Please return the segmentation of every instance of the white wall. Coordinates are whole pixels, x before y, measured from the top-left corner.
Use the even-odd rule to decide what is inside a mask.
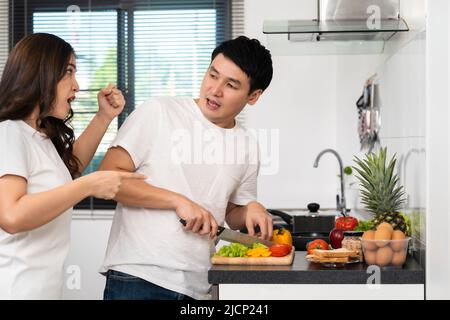
[[[98,272],[103,262],[106,250],[107,243],[112,222],[111,218],[104,220],[99,220],[89,219],[89,211],[75,211],[74,215],[78,218],[83,215],[85,219],[73,219],[71,229],[71,244],[69,254],[65,264],[66,276],[66,281],[63,293],[63,299],[71,300],[76,299],[99,300],[103,298],[103,292],[106,278]],[[95,213],[103,213],[99,211]]]
[[[427,5],[427,41],[426,78],[427,88],[426,139],[427,161],[426,170],[427,180],[426,184],[427,192],[427,232],[426,293],[428,299],[450,299],[450,257],[449,253],[450,233],[449,213],[450,209],[449,197],[450,193],[450,159],[449,155],[450,143],[449,91],[450,87],[449,75],[450,71],[449,57],[450,51],[450,27],[449,23],[450,7],[448,0],[428,0]]]
[[[362,91],[363,83],[379,63],[381,58],[379,55],[340,56],[330,55],[282,55],[282,49],[274,46],[262,32],[264,20],[301,19],[313,19],[316,15],[316,0],[307,1],[281,0],[276,2],[267,0],[247,0],[245,4],[246,35],[258,39],[273,52],[274,77],[270,86],[255,106],[248,108],[248,127],[262,129],[278,129],[280,138],[279,151],[279,172],[274,175],[260,175],[258,184],[259,200],[268,207],[277,208],[305,208],[309,202],[319,202],[323,208],[336,208],[335,196],[340,188],[338,176],[338,161],[330,154],[324,155],[317,169],[312,166],[317,154],[325,148],[337,149],[343,159],[345,165],[351,165],[352,155],[359,150],[357,130],[357,119],[356,102]],[[289,45],[302,47],[302,43],[289,43]]]
[[[397,172],[400,178],[400,183],[405,189],[406,201],[404,210],[412,219],[412,233],[414,250],[424,249],[426,236],[424,224],[426,207],[426,196],[425,184],[426,180],[425,167],[426,154],[425,141],[426,88],[425,74],[426,50],[426,34],[424,30],[395,54],[388,59],[378,71],[381,102],[381,114],[382,128],[380,134],[381,145],[388,147],[388,158],[397,153]]]
[[[336,115],[337,131],[337,147],[343,159],[344,165],[349,166],[355,165],[354,160],[355,155],[361,158],[363,154],[360,150],[360,144],[358,132],[358,114],[356,104],[357,99],[361,96],[364,84],[366,80],[375,73],[377,68],[382,61],[382,55],[361,55],[357,56],[351,55],[338,56],[337,65],[337,70],[335,79],[337,94],[336,106],[337,110]],[[356,178],[353,176],[347,180],[352,183],[352,188],[346,187],[347,207],[352,209],[361,208],[359,193],[359,185]]]
[[[380,58],[380,64],[371,71],[378,75],[381,110],[381,130],[380,135],[381,145],[387,146],[389,155],[397,154],[397,172],[400,178],[400,184],[404,186],[407,200],[403,209],[410,217],[412,221],[413,248],[419,252],[419,258],[421,265],[425,265],[425,250],[427,238],[426,225],[429,204],[426,200],[427,191],[426,186],[427,177],[426,168],[426,163],[428,148],[426,144],[427,134],[426,120],[427,104],[427,75],[426,60],[432,59],[427,52],[426,0],[420,0],[402,1],[401,14],[406,20],[411,32],[397,34],[386,44],[385,53]],[[342,140],[342,148],[347,148],[349,152],[357,153],[354,149],[354,142],[348,127],[340,127]],[[343,86],[348,86],[355,77],[348,77]],[[338,123],[344,123],[344,118],[338,118]],[[446,12],[441,19],[449,14]],[[340,64],[344,69],[346,64]],[[341,88],[340,92],[347,90]],[[442,64],[438,63],[441,70]],[[427,252],[427,258],[431,254]]]
[[[425,223],[426,194],[425,183],[426,179],[425,160],[426,79],[426,37],[425,24],[426,9],[424,0],[413,0],[402,3],[401,15],[406,19],[411,32],[397,34],[386,45],[385,53],[379,56],[378,65],[368,73],[378,75],[381,110],[381,125],[380,138],[382,146],[387,146],[389,155],[397,154],[397,172],[400,178],[400,184],[404,186],[407,198],[404,210],[413,220],[413,227],[414,249],[424,249],[426,236]],[[359,155],[359,143],[353,133],[356,128],[354,123],[338,127],[339,148],[343,150],[344,157],[350,154]],[[346,59],[354,60],[353,56],[342,56],[340,59],[338,76],[347,81],[339,82],[339,92],[347,92],[353,88],[358,77],[357,70],[354,75],[347,67]],[[344,107],[346,113],[338,113],[337,123],[344,125],[351,116]],[[366,63],[362,60],[364,67],[372,67],[371,63]]]

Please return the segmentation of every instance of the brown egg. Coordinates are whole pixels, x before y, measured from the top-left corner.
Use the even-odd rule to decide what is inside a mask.
[[[375,233],[374,239],[377,240],[384,240],[384,241],[377,241],[376,243],[378,247],[383,247],[387,245],[388,245],[389,241],[385,241],[388,240],[391,240],[391,233],[390,229],[386,228],[380,228],[376,230]]]
[[[376,255],[377,251],[368,250],[364,250],[364,259],[367,265],[372,265],[376,264]]]
[[[377,248],[377,246],[374,241],[372,241],[370,240],[374,240],[375,232],[376,231],[370,230],[367,231],[366,230],[362,236],[363,241],[364,240],[368,240],[363,242],[363,248],[366,250],[376,250]]]
[[[407,249],[404,247],[407,246],[408,242],[405,240],[403,240],[407,237],[405,235],[402,231],[398,230],[395,230],[392,234],[392,240],[397,240],[391,242],[391,246],[394,251],[399,251]]]
[[[386,247],[379,248],[376,252],[376,264],[380,266],[385,266],[391,263],[393,255],[393,250],[389,247],[391,246],[384,246]]]
[[[391,233],[393,232],[393,228],[391,224],[386,222],[384,222],[380,223],[377,227],[377,231],[378,230],[382,228],[386,228],[389,229]]]
[[[407,251],[406,250],[402,251],[394,252],[392,259],[392,264],[398,266],[400,266],[404,264],[406,259],[407,253]]]

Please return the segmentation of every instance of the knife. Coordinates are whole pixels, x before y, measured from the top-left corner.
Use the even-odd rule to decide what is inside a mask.
[[[219,239],[224,240],[230,242],[237,242],[245,245],[251,247],[255,243],[260,243],[270,247],[273,243],[271,241],[265,240],[255,236],[251,236],[245,233],[239,232],[220,226],[218,226],[218,230],[216,235]],[[183,219],[179,219],[180,223],[184,226],[186,225],[186,221]]]

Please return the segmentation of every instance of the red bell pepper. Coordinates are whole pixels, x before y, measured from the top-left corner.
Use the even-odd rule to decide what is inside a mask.
[[[337,229],[341,229],[345,231],[353,231],[356,227],[358,225],[358,221],[356,218],[349,216],[345,216],[347,217],[340,217],[336,219],[335,224],[335,225]]]

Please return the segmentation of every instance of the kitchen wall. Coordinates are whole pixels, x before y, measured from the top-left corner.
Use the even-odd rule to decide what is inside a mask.
[[[287,43],[293,50],[284,52],[276,45],[272,45],[267,36],[262,33],[264,20],[303,19],[313,19],[316,15],[316,0],[305,1],[285,0],[275,2],[267,0],[249,0],[245,2],[246,24],[246,35],[257,38],[273,52],[274,76],[269,88],[255,106],[248,108],[247,115],[247,126],[257,129],[279,130],[279,137],[278,160],[278,171],[274,174],[260,174],[258,188],[259,200],[270,208],[305,208],[309,202],[319,202],[323,208],[336,208],[335,196],[340,191],[338,162],[333,155],[327,154],[322,157],[318,169],[312,166],[317,155],[322,150],[328,148],[336,149],[343,158],[344,165],[351,165],[352,155],[359,150],[357,130],[357,113],[355,104],[361,93],[364,81],[381,61],[380,55],[354,55],[348,56],[326,55],[304,55],[301,51],[311,49],[308,43]]]
[[[308,19],[315,15],[314,0],[300,8],[297,1],[283,1],[277,8],[271,8],[270,1],[255,1],[247,1],[247,34],[260,39],[276,52],[274,56],[274,82],[258,106],[248,113],[248,123],[257,128],[278,128],[280,132],[280,171],[274,175],[262,175],[258,183],[260,200],[270,207],[294,208],[303,207],[312,199],[327,207],[334,207],[334,195],[338,191],[337,162],[332,155],[322,158],[318,170],[311,167],[317,153],[324,148],[334,148],[342,155],[344,165],[352,165],[354,155],[362,156],[357,133],[357,114],[355,102],[362,92],[363,84],[368,77],[377,74],[381,104],[382,128],[380,134],[381,145],[387,146],[390,155],[397,154],[397,171],[405,191],[407,200],[403,210],[412,220],[412,248],[417,252],[420,263],[425,266],[425,250],[426,230],[425,226],[426,190],[425,135],[426,93],[426,33],[425,28],[426,0],[414,0],[401,3],[401,14],[409,24],[410,32],[396,35],[387,43],[383,55],[301,55],[302,43],[290,43],[290,52],[300,53],[296,55],[283,54],[282,49],[270,46],[271,42],[259,35],[264,19]],[[348,208],[361,208],[357,182],[346,190]]]
[[[425,96],[426,86],[425,77],[426,31],[419,33],[407,44],[394,55],[388,59],[378,71],[381,105],[382,128],[380,134],[381,145],[387,146],[390,155],[397,154],[397,169],[400,179],[400,184],[404,186],[406,197],[405,212],[412,218],[413,246],[415,250],[424,249],[426,236],[425,223],[426,199],[425,187],[426,183],[425,166],[426,149],[425,144],[425,119],[426,109]],[[424,254],[421,254],[421,264],[425,265]]]
[[[409,24],[410,32],[396,34],[387,44],[383,55],[379,56],[378,65],[371,70],[370,74],[377,74],[377,80],[379,91],[381,118],[380,143],[388,148],[388,156],[397,155],[397,170],[400,180],[400,184],[404,186],[407,201],[403,210],[412,219],[412,247],[418,254],[419,262],[425,267],[425,252],[426,230],[425,226],[426,206],[426,155],[425,151],[426,91],[426,11],[425,0],[414,0],[402,3],[401,14]],[[354,154],[360,156],[358,152],[359,141],[355,141],[353,132],[348,129],[355,124],[350,121],[350,126],[344,125],[338,126],[338,147],[343,150],[344,157]],[[346,82],[339,82],[339,93],[347,91],[356,84],[351,81],[356,81],[358,77],[348,75],[347,65],[340,62],[338,75]],[[357,191],[353,189],[349,191],[352,207],[361,207]],[[344,113],[338,114],[337,123],[346,124],[352,115],[344,108]],[[341,56],[341,61],[348,59],[353,60],[352,56]]]
[[[97,217],[90,216],[91,212],[84,210],[75,212],[71,228],[72,238],[69,255],[65,264],[65,273],[66,281],[63,293],[63,299],[78,299],[97,300],[102,299],[105,282],[105,277],[98,272],[103,262],[112,221],[112,212],[99,210],[95,212]],[[98,218],[103,215],[103,218]]]
[[[450,239],[450,203],[449,199],[450,189],[450,115],[449,111],[450,65],[450,25],[448,17],[450,13],[450,3],[446,0],[427,1],[426,77],[427,91],[426,102],[427,106],[426,115],[426,150],[427,154],[426,175],[426,188],[427,192],[426,199],[427,216],[426,225],[427,235],[426,239],[427,247],[426,272],[426,299],[450,299],[450,260],[448,255]]]

